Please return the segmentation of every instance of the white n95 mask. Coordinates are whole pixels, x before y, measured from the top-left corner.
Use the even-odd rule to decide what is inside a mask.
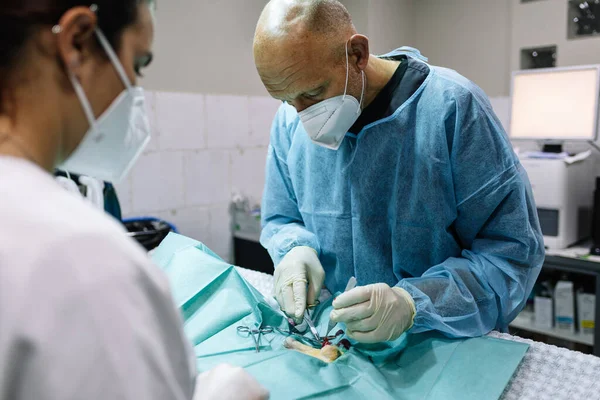
[[[100,30],[96,29],[96,35],[114,67],[125,86],[125,90],[120,94],[103,114],[96,121],[92,108],[78,79],[70,72],[70,78],[90,125],[89,129],[75,151],[57,168],[73,173],[90,176],[107,182],[118,183],[125,177],[150,140],[150,127],[146,112],[144,92],[142,88],[132,86],[120,61],[105,36]]]
[[[324,100],[300,112],[299,116],[303,126],[309,136],[313,142],[321,146],[334,150],[338,150],[347,132],[357,120],[363,110],[361,108],[363,100],[365,88],[365,78],[364,71],[361,71],[362,75],[362,90],[360,102],[354,97],[347,94],[349,75],[349,60],[348,56],[347,41],[346,46],[346,81],[343,95]]]

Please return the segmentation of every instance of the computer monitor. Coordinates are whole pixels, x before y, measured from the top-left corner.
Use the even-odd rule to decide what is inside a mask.
[[[513,139],[539,140],[553,143],[567,141],[595,141],[597,137],[599,99],[600,89],[600,65],[585,66],[518,71],[513,74],[511,96],[511,113],[509,135]]]

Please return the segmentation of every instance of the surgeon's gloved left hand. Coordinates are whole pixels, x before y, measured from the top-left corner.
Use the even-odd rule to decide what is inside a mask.
[[[292,248],[275,269],[274,278],[274,282],[275,296],[282,310],[298,324],[302,322],[307,305],[314,305],[318,299],[325,280],[325,272],[318,257],[317,252],[312,248],[304,246]]]
[[[396,287],[391,287],[386,284],[380,283],[355,288],[337,297],[333,303],[334,309],[331,313],[330,317],[333,322],[346,324],[347,334],[350,338],[363,343],[377,343],[395,340],[412,327],[416,311],[414,300],[406,290]]]

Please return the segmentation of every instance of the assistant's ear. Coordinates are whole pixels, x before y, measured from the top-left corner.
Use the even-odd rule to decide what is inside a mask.
[[[369,40],[366,36],[358,34],[354,34],[350,39],[349,46],[349,56],[355,59],[354,65],[360,70],[362,71],[366,69],[369,59],[370,54],[369,47]]]
[[[53,32],[57,36],[58,48],[58,55],[70,72],[77,76],[83,63],[93,52],[95,44],[93,35],[97,25],[97,17],[93,10],[87,7],[76,7],[67,11],[60,20],[58,25],[53,28]]]

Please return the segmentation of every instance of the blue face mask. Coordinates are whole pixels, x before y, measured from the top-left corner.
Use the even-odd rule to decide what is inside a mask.
[[[78,79],[70,72],[70,79],[88,120],[90,127],[76,150],[60,165],[59,169],[82,175],[90,176],[108,182],[118,183],[125,177],[150,140],[150,127],[146,112],[144,92],[142,88],[132,86],[118,57],[102,32],[98,28],[95,33],[99,41],[124,84],[125,89],[102,115],[96,120],[89,101]]]

